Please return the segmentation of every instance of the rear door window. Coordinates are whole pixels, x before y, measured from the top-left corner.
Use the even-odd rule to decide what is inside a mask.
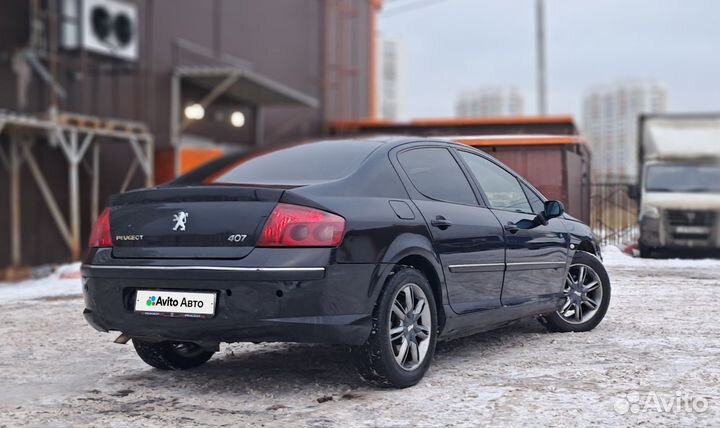
[[[405,150],[399,154],[398,159],[403,168],[408,175],[414,187],[422,194],[428,198],[440,201],[471,205],[476,205],[477,201],[468,181],[457,162],[446,148],[427,148]]]

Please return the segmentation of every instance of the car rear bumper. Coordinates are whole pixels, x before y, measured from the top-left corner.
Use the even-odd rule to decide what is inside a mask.
[[[371,331],[371,316],[377,293],[373,286],[384,269],[383,265],[367,264],[330,264],[323,266],[260,268],[249,266],[235,266],[201,265],[197,263],[180,265],[131,264],[119,263],[98,265],[85,264],[82,269],[85,304],[84,316],[93,327],[101,331],[119,331],[129,336],[147,339],[208,342],[277,341],[352,344],[363,344]],[[135,294],[138,289],[148,290],[216,292],[215,314],[210,318],[186,318],[142,314],[134,311]]]

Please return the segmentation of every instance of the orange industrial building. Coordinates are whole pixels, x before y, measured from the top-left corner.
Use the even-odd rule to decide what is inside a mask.
[[[374,117],[375,103],[375,25],[381,0],[228,0],[206,1],[176,0],[4,0],[0,17],[0,235],[6,238],[0,248],[0,279],[6,266],[18,267],[79,260],[91,226],[108,195],[167,180],[227,150],[251,150],[284,142],[318,138],[329,120]],[[110,27],[92,16],[105,16],[124,25]]]

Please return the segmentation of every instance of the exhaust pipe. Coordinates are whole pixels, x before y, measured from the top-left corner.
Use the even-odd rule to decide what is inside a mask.
[[[127,344],[127,343],[131,338],[131,337],[123,333],[122,332],[114,341],[114,343],[119,344]]]

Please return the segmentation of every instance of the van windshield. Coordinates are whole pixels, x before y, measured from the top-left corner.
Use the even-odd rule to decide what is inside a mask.
[[[720,165],[653,165],[648,167],[646,178],[646,190],[657,192],[720,192]]]

